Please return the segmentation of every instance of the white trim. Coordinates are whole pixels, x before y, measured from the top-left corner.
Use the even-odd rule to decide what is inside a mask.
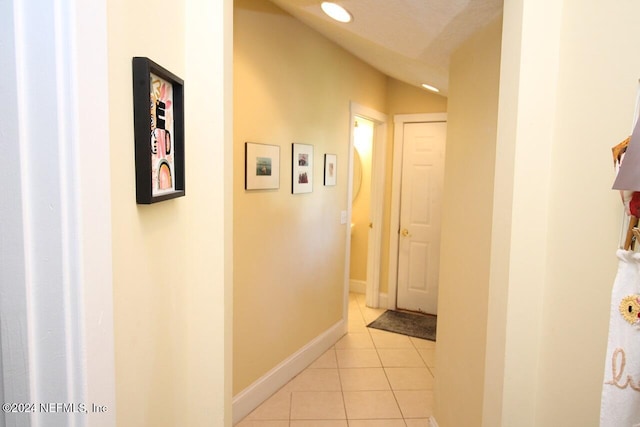
[[[86,387],[83,400],[88,404],[92,403],[107,407],[107,413],[92,417],[86,424],[93,427],[113,426],[116,420],[114,330],[113,307],[111,202],[111,176],[109,118],[109,107],[103,100],[108,98],[109,90],[107,35],[107,0],[98,0],[89,2],[70,1],[75,7],[74,13],[76,58],[74,78],[77,101],[77,166],[76,177],[80,184],[77,189],[79,201],[78,214],[80,218],[81,258],[79,284],[82,288],[81,317],[80,333],[84,333],[84,347],[83,351]],[[96,159],[103,159],[102,165],[96,165]],[[96,123],[96,117],[100,117],[103,123]]]
[[[386,159],[387,135],[387,116],[380,112],[351,101],[350,106],[350,138],[348,176],[348,219],[352,216],[353,152],[354,148],[353,125],[356,116],[368,119],[374,122],[374,135],[372,169],[370,218],[373,225],[370,235],[367,258],[366,303],[368,307],[379,307],[380,269],[380,263],[382,239],[382,220],[384,204],[384,179]],[[347,245],[345,265],[345,287],[349,282],[350,246],[350,238],[347,236]],[[348,295],[345,295],[345,319],[347,314]]]
[[[353,115],[356,115],[372,120],[372,121],[382,123],[387,121],[387,115],[383,113],[369,107],[360,104],[352,101],[350,103],[350,110]]]
[[[345,222],[341,220],[345,225],[346,229],[345,234],[345,262],[343,282],[344,282],[343,301],[343,319],[348,321],[349,305],[350,273],[351,240],[352,232],[351,226],[353,190],[354,151],[354,134],[353,130],[354,116],[350,112],[349,133],[348,166],[347,179],[347,205]]]
[[[404,125],[408,123],[439,122],[447,122],[447,113],[426,113],[424,114],[400,114],[394,116],[394,139],[393,144],[394,148],[392,178],[391,201],[391,208],[389,236],[389,249],[388,304],[386,307],[390,309],[395,309],[397,302],[397,283],[399,239],[400,215],[400,203],[402,168],[402,158],[404,135]]]
[[[358,280],[351,279],[349,282],[349,289],[350,293],[366,294],[366,281]]]
[[[380,292],[378,297],[379,299],[379,307],[388,307],[388,294],[383,292]]]
[[[18,0],[3,3],[12,13],[1,17],[2,38],[12,48],[0,55],[0,63],[5,71],[0,79],[6,106],[14,111],[1,117],[15,119],[15,123],[2,123],[8,129],[5,155],[12,160],[6,180],[7,197],[14,202],[0,205],[0,217],[4,218],[2,232],[6,238],[0,256],[2,260],[0,303],[4,398],[9,402],[57,402],[107,406],[106,413],[88,418],[82,414],[68,414],[63,421],[70,426],[110,426],[115,424],[115,402],[111,249],[109,130],[106,10],[106,0],[85,3],[69,0],[43,0],[35,4]],[[1,415],[12,425],[45,425],[47,414],[34,413],[18,420],[10,414]],[[13,231],[5,235],[4,226]],[[13,265],[5,270],[5,262]]]
[[[429,423],[430,427],[439,427],[437,422],[434,416],[430,416],[429,419]]]
[[[347,333],[347,321],[343,319],[310,342],[298,351],[282,362],[237,395],[233,399],[233,424],[238,423],[268,398],[306,368],[329,349],[342,337]]]
[[[3,147],[0,157],[3,166],[0,170],[0,180],[5,184],[3,188],[3,201],[0,205],[0,233],[3,243],[0,248],[0,337],[2,368],[0,387],[3,402],[30,402],[30,385],[32,374],[29,369],[29,357],[27,313],[26,258],[24,245],[26,222],[22,207],[25,196],[24,167],[22,163],[23,156],[21,147],[18,115],[19,98],[17,83],[16,37],[14,1],[0,2],[0,43],[3,47],[0,51],[0,91],[4,100],[0,104],[0,133],[3,139]],[[0,413],[0,426],[11,425],[26,427],[32,425],[26,416],[20,418],[15,414]],[[17,371],[22,375],[14,375]]]
[[[385,122],[376,122],[374,133],[373,158],[372,162],[370,214],[373,226],[369,236],[367,263],[367,295],[366,300],[369,306],[375,308],[380,306],[378,295],[380,290],[380,274],[384,200],[384,191],[387,139],[387,125],[385,116]]]

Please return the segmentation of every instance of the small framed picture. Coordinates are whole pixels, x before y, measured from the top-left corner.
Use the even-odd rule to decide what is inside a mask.
[[[272,145],[247,142],[245,144],[245,190],[279,189],[280,153],[280,147],[276,145]]]
[[[313,186],[313,146],[308,144],[292,143],[292,193],[295,194],[312,192]]]
[[[337,155],[333,154],[325,154],[324,163],[324,186],[336,186],[337,162]]]
[[[136,183],[136,199],[138,204],[149,204],[183,196],[185,191],[184,118],[183,80],[146,57],[134,57],[132,62],[133,73],[134,123]]]

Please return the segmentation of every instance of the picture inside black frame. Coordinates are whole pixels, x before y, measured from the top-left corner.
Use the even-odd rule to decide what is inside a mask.
[[[134,132],[135,138],[136,185],[136,198],[138,204],[149,204],[178,197],[185,196],[184,123],[184,83],[182,79],[146,57],[133,57]]]

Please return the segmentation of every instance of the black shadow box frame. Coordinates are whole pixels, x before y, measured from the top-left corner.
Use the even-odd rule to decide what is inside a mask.
[[[184,114],[184,83],[182,79],[146,57],[134,57],[132,63],[133,77],[134,125],[135,146],[136,198],[138,204],[150,204],[179,197],[185,196]],[[166,128],[171,121],[171,130]],[[172,96],[165,98],[170,91]],[[152,84],[155,84],[154,89],[152,94]],[[161,93],[158,88],[163,88]]]

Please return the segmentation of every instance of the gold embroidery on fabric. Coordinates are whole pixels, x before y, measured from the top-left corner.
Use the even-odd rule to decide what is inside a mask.
[[[635,294],[633,295],[629,295],[623,298],[619,306],[619,311],[623,317],[629,324],[637,326],[640,325],[640,295]]]
[[[622,348],[617,348],[614,352],[612,356],[612,371],[613,379],[604,383],[608,385],[613,385],[621,389],[625,389],[629,387],[634,390],[640,392],[640,383],[635,383],[631,375],[626,375],[626,382],[621,382],[625,370],[626,364],[626,354]],[[619,363],[618,362],[619,357],[621,359]]]

